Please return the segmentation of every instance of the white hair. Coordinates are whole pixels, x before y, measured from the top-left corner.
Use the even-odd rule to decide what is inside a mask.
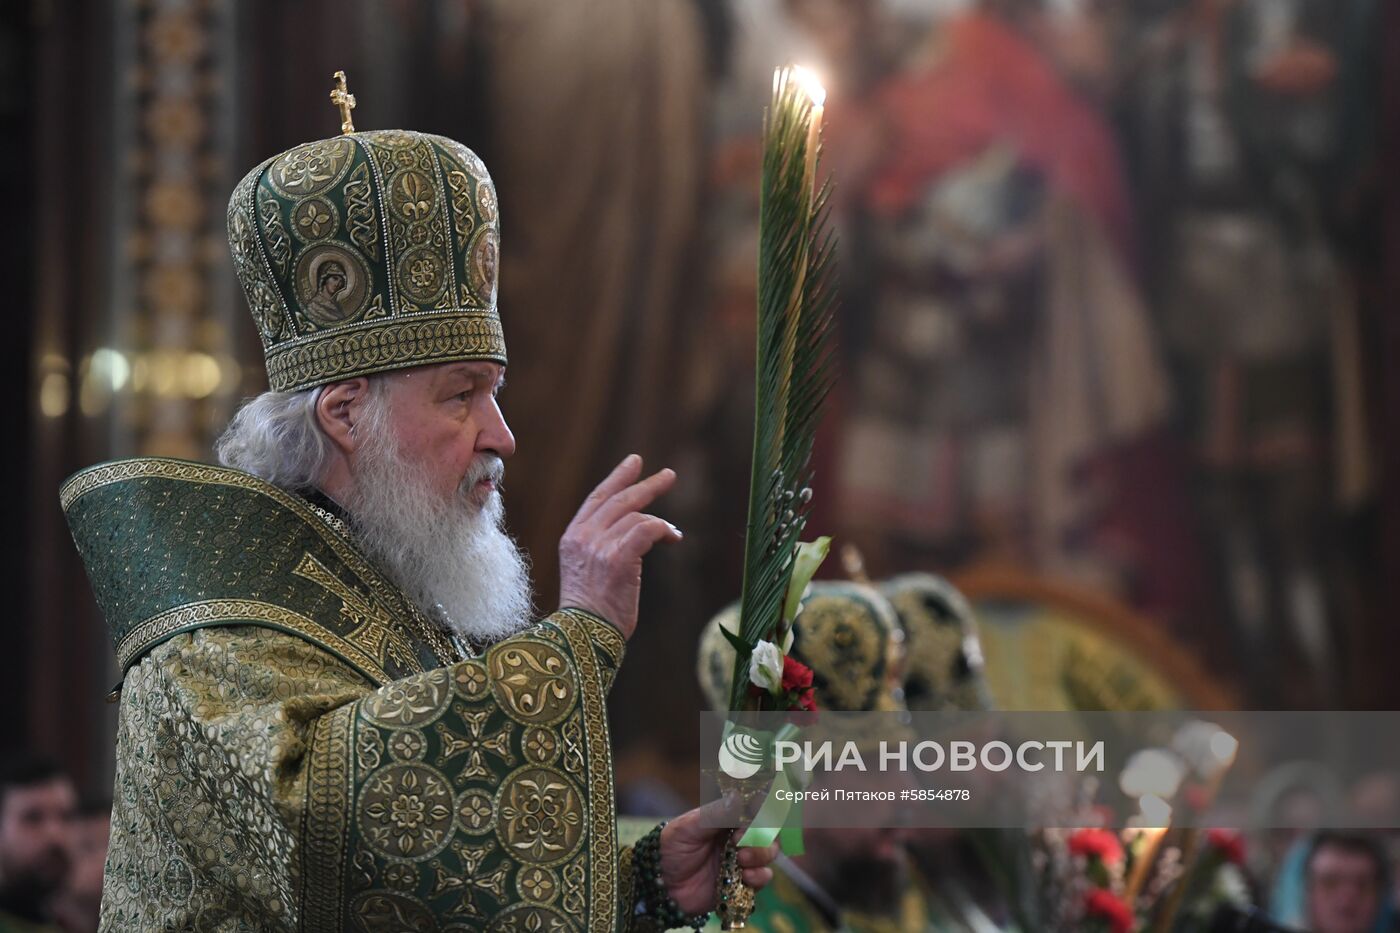
[[[322,386],[291,392],[269,391],[247,401],[238,411],[215,445],[215,453],[221,464],[248,472],[274,485],[294,491],[306,489],[316,485],[330,452],[330,441],[318,424],[315,408]]]
[[[533,617],[528,559],[504,529],[504,511],[499,492],[493,490],[483,505],[471,502],[471,493],[479,480],[490,477],[499,483],[504,468],[498,456],[480,453],[455,494],[446,499],[429,485],[419,468],[404,459],[392,429],[389,385],[371,377],[357,431],[359,446],[353,487],[342,502],[361,549],[427,614],[477,643],[491,643],[521,630]],[[249,472],[274,485],[296,492],[317,487],[331,453],[331,443],[316,418],[320,387],[294,392],[267,392],[248,401],[236,414],[214,448],[221,464]]]
[[[389,392],[371,394],[362,411],[356,482],[345,503],[361,546],[427,615],[440,617],[452,630],[478,643],[492,643],[517,632],[530,623],[533,611],[528,559],[504,528],[504,505],[496,488],[480,505],[472,501],[473,491],[481,479],[501,480],[504,471],[501,459],[492,453],[479,453],[454,493],[446,497],[434,489],[422,470],[404,458],[389,423],[391,417]]]

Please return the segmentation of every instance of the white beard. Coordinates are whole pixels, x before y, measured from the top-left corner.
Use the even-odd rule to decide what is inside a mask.
[[[446,501],[424,481],[420,471],[401,457],[385,418],[370,416],[362,426],[366,438],[356,470],[354,491],[345,505],[363,549],[430,619],[444,616],[452,631],[479,644],[491,644],[524,629],[533,619],[528,560],[504,528],[504,507],[499,492],[493,489],[484,505],[473,504],[468,496],[479,480],[490,475],[499,481],[502,469],[500,459],[489,454],[478,458],[454,496]],[[373,400],[387,408],[387,399]]]

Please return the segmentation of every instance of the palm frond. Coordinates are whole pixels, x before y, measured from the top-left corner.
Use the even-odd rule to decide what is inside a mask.
[[[813,189],[817,153],[808,153],[808,145],[819,145],[809,131],[814,115],[814,104],[788,68],[775,74],[773,100],[765,115],[760,203],[756,372],[756,404],[739,639],[749,649],[737,651],[731,708],[746,708],[749,655],[759,640],[772,640],[782,620],[782,607],[792,575],[794,555],[810,510],[811,454],[821,407],[832,385],[832,333],[834,237],[828,228],[828,188]]]

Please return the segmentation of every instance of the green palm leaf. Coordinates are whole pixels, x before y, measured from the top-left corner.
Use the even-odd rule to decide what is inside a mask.
[[[775,75],[773,100],[765,115],[760,200],[756,373],[756,413],[738,647],[731,699],[732,709],[749,708],[747,667],[753,647],[761,640],[774,640],[782,623],[783,605],[793,570],[793,560],[810,509],[811,454],[821,406],[833,383],[831,346],[834,237],[828,229],[827,186],[814,192],[813,179],[817,153],[807,151],[817,140],[808,132],[816,115],[814,102],[788,68]]]

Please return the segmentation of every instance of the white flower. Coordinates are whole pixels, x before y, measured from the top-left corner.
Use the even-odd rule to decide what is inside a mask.
[[[776,645],[768,641],[759,641],[753,650],[750,667],[750,681],[755,685],[774,694],[781,690],[783,663],[783,655]]]
[[[1239,867],[1233,864],[1227,863],[1220,868],[1216,876],[1216,890],[1224,901],[1245,908],[1249,903],[1250,894],[1248,882]]]

